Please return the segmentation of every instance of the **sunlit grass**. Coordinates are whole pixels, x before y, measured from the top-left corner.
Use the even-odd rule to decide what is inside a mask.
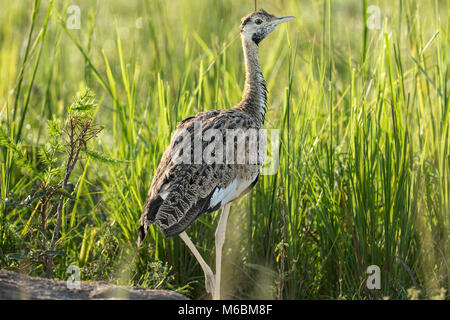
[[[298,19],[274,31],[260,46],[260,58],[269,91],[269,108],[265,128],[281,130],[279,173],[262,177],[252,193],[232,206],[224,252],[224,295],[231,298],[321,299],[407,298],[409,288],[420,289],[420,298],[434,298],[449,288],[450,159],[449,152],[449,1],[377,1],[380,11],[380,28],[366,28],[368,1],[258,1],[258,6],[276,15],[294,15]],[[91,147],[112,161],[85,157],[72,173],[75,199],[66,201],[59,248],[66,255],[55,258],[54,276],[66,280],[66,269],[71,263],[81,266],[83,280],[105,280],[154,288],[178,289],[196,299],[204,296],[204,276],[194,257],[178,238],[165,240],[158,228],[151,228],[143,250],[136,251],[138,221],[152,177],[177,122],[202,110],[231,107],[241,99],[244,82],[244,67],[239,30],[240,18],[254,9],[254,1],[149,1],[77,2],[81,10],[80,29],[69,29],[66,24],[68,2],[35,1],[32,7],[27,2],[1,1],[0,26],[0,198],[22,201],[42,182],[35,173],[45,169],[37,151],[48,142],[47,119],[66,119],[67,108],[80,88],[89,87],[95,92],[100,105],[94,119],[105,128]],[[36,237],[41,237],[38,218],[29,207],[13,207],[1,202],[0,266],[42,276],[42,265],[6,257],[12,253],[31,254],[36,248]],[[218,219],[211,215],[203,216],[187,230],[208,262],[213,265],[214,232]],[[366,289],[366,268],[373,263],[381,268],[381,290]],[[48,224],[54,226],[56,218],[53,214]]]

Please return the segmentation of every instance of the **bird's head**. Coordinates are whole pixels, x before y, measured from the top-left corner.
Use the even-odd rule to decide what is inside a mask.
[[[256,43],[257,45],[270,33],[275,29],[275,27],[281,23],[295,19],[295,17],[291,16],[277,17],[269,13],[262,9],[252,13],[243,18],[240,28],[241,36]]]

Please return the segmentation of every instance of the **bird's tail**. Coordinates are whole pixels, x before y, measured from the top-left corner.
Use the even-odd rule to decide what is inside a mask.
[[[138,249],[141,246],[144,240],[148,229],[149,228],[144,225],[141,225],[138,230]]]
[[[142,215],[140,221],[141,224],[138,230],[138,247],[140,247],[144,240],[149,228],[150,224],[154,223],[156,215],[163,201],[161,197],[157,196],[154,198],[147,198],[146,204],[144,206]]]

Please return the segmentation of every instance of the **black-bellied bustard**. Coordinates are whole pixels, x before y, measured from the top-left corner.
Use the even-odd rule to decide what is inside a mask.
[[[265,138],[260,133],[265,118],[267,97],[266,84],[258,61],[258,44],[281,23],[295,18],[291,16],[277,17],[261,9],[243,18],[240,28],[245,61],[246,74],[245,89],[241,102],[233,108],[229,109],[204,112],[185,119],[178,124],[178,128],[163,156],[153,179],[142,214],[138,243],[142,243],[150,224],[158,224],[166,238],[179,235],[190,249],[200,264],[205,274],[206,290],[211,293],[214,299],[220,299],[221,260],[230,203],[244,195],[256,184],[266,151],[265,144],[260,142]],[[205,262],[185,231],[201,214],[213,212],[223,207],[215,235],[216,253],[216,276]]]

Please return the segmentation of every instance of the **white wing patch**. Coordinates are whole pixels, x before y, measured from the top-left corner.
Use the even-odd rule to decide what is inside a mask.
[[[159,191],[158,195],[164,200],[166,200],[167,196],[169,195],[169,191],[167,191],[168,184],[166,183],[167,184],[162,185]]]
[[[170,192],[166,191],[164,192],[159,194],[160,197],[164,200],[166,200],[167,197],[169,193]]]
[[[216,188],[211,198],[210,203],[210,208],[215,207],[220,202],[220,207],[224,206],[224,205],[238,197],[246,189],[253,183],[256,178],[256,176],[253,180],[249,181],[236,178],[225,188]]]
[[[210,203],[210,208],[214,207],[220,202],[222,206],[229,201],[232,197],[235,191],[237,183],[237,178],[235,178],[227,187],[223,188],[216,188],[211,198]]]

